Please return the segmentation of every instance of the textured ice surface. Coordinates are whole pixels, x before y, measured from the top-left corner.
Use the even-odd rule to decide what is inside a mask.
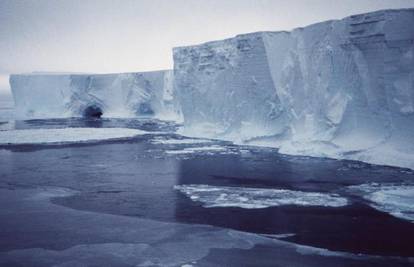
[[[61,129],[41,129],[19,130],[14,130],[0,131],[0,145],[15,144],[43,144],[64,143],[83,142],[103,140],[113,139],[128,138],[149,133],[145,131],[135,129],[119,128],[63,128]]]
[[[183,133],[187,135],[225,139],[243,143],[278,147],[282,153],[362,160],[371,163],[394,165],[414,168],[414,26],[414,9],[388,10],[351,16],[344,19],[324,22],[286,32],[262,32],[240,35],[229,39],[173,49],[176,92],[185,119]]]
[[[357,186],[350,186],[351,191],[356,192],[360,194],[366,199],[370,202],[371,206],[381,211],[386,212],[396,217],[414,222],[414,185],[383,185],[375,183],[365,184]]]
[[[184,120],[184,127],[181,132],[185,135],[230,140],[238,143],[278,147],[281,153],[358,160],[371,163],[406,167],[414,169],[414,26],[414,9],[386,10],[351,16],[341,20],[326,21],[288,32],[261,32],[239,35],[233,38],[192,46],[173,48],[174,71],[96,75],[84,74],[58,74],[12,75],[10,81],[16,105],[16,115],[21,118],[67,117],[101,112],[104,117],[152,116],[164,119]]]
[[[178,185],[173,187],[188,196],[191,200],[201,202],[206,208],[217,207],[238,207],[248,209],[252,209],[265,208],[273,206],[291,205],[308,206],[316,206],[339,207],[347,205],[348,203],[347,199],[335,194],[295,191],[284,189],[249,188],[243,187],[229,187],[221,186],[199,185]]]
[[[1,128],[1,124],[10,120],[13,119],[14,115],[14,103],[11,95],[7,94],[2,94],[0,91],[0,126]]]
[[[258,235],[203,225],[196,225],[160,222],[131,216],[120,216],[96,212],[81,211],[52,204],[50,198],[72,195],[78,192],[68,189],[48,187],[23,189],[18,187],[12,189],[0,188],[0,204],[4,206],[0,210],[0,216],[8,219],[3,221],[0,231],[5,238],[13,233],[12,241],[8,249],[0,252],[0,266],[180,266],[196,262],[194,266],[217,266],[217,264],[197,264],[213,250],[222,249],[230,249],[229,254],[225,258],[237,258],[240,253],[231,253],[231,249],[241,249],[247,252],[256,245],[270,246],[272,254],[267,256],[269,265],[288,266],[308,266],[366,266],[373,261],[375,266],[402,266],[410,261],[331,251],[330,250],[304,246],[268,238]],[[230,266],[243,266],[242,258],[239,263]],[[30,217],[30,228],[23,222],[27,222]],[[7,242],[1,238],[2,246]]]
[[[82,117],[92,109],[101,111],[103,117],[130,117],[141,116],[156,117],[166,119],[177,119],[177,106],[172,96],[173,92],[173,86],[172,71],[156,71],[152,72],[109,74],[29,74],[11,75],[10,83],[15,101],[16,118],[45,118],[68,117]]]

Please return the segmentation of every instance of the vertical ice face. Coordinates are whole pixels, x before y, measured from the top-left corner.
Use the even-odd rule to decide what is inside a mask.
[[[175,96],[174,77],[174,70],[168,70],[164,72],[163,85],[162,106],[162,111],[158,113],[157,117],[161,119],[168,120],[172,120],[178,122],[182,122],[183,120],[181,112],[181,107]]]
[[[414,9],[381,11],[353,16],[341,20],[324,22],[286,32],[261,32],[237,36],[230,39],[174,49],[174,68],[177,96],[182,108],[185,124],[185,132],[196,135],[223,138],[245,143],[262,144],[280,147],[281,151],[287,153],[357,159],[377,163],[414,167],[414,26]]]
[[[110,74],[33,74],[11,75],[10,82],[15,101],[17,118],[36,118],[94,116],[100,113],[104,116],[109,117],[160,116],[172,115],[167,113],[176,111],[166,107],[175,101],[171,98],[173,81],[171,77],[172,71],[158,71],[154,72]]]
[[[263,33],[242,35],[227,40],[208,43],[199,46],[174,48],[174,60],[175,82],[177,97],[181,105],[186,126],[193,127],[212,127],[204,130],[212,131],[218,137],[225,137],[234,134],[238,137],[240,133],[244,134],[251,131],[250,135],[267,135],[282,132],[285,127],[283,110],[275,89],[266,55],[266,48],[263,41]],[[242,133],[240,129],[246,129]]]
[[[66,106],[71,96],[71,80],[69,75],[18,75],[10,75],[10,84],[14,100],[16,117],[21,118],[57,117],[61,117],[66,115]],[[53,88],[53,90],[46,90],[49,88]]]

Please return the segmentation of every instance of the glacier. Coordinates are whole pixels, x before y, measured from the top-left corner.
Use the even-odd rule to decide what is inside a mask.
[[[10,76],[10,84],[15,103],[16,118],[22,119],[76,117],[88,116],[121,117],[133,117],[140,116],[179,120],[179,113],[173,98],[173,73],[170,69],[164,71],[158,71],[134,73],[102,74],[76,74],[42,73],[19,74]]]
[[[398,166],[414,169],[414,26],[414,9],[384,10],[319,23],[290,31],[249,33],[223,40],[209,42],[202,44],[173,48],[174,69],[165,71],[111,74],[29,74],[11,75],[10,82],[14,98],[17,118],[83,117],[101,115],[105,117],[131,117],[142,116],[183,121],[183,128],[178,132],[186,136],[228,140],[240,144],[267,146],[278,148],[280,153],[357,160],[376,164]]]
[[[232,140],[236,143],[277,147],[281,153],[358,160],[371,163],[414,168],[414,9],[385,10],[319,23],[287,32],[261,32],[239,35],[233,38],[190,46],[173,48],[175,90],[184,118],[184,127],[181,131],[184,135]]]

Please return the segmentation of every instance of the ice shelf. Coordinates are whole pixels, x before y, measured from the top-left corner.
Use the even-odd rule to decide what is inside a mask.
[[[414,26],[414,9],[383,10],[315,24],[287,32],[261,32],[239,35],[233,38],[173,49],[174,70],[154,72],[113,74],[51,74],[11,75],[10,82],[16,105],[17,116],[24,118],[86,116],[120,117],[147,116],[184,120],[183,135],[230,140],[236,143],[277,147],[281,153],[358,160],[372,163],[414,168]]]

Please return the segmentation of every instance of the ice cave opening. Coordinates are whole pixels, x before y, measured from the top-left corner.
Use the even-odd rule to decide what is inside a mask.
[[[150,116],[154,115],[155,112],[154,111],[149,103],[141,103],[138,108],[137,112],[136,113],[137,115]]]
[[[92,106],[88,106],[84,111],[83,113],[83,117],[88,118],[100,118],[103,114],[102,109],[100,107],[93,105]]]

